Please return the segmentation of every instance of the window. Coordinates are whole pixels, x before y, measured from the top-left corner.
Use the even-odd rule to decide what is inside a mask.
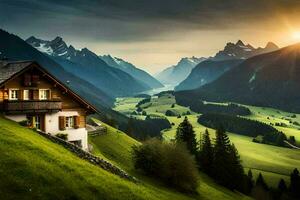
[[[66,122],[66,126],[64,127],[69,128],[73,128],[74,126],[74,122],[73,117],[66,117],[66,121],[64,122]]]
[[[35,123],[35,127],[37,130],[41,130],[41,117],[40,116],[36,116],[34,117]]]
[[[9,100],[18,100],[19,96],[19,90],[17,89],[10,89],[9,92]]]
[[[23,93],[23,100],[29,100],[30,99],[29,96],[29,90],[24,90]]]
[[[39,99],[41,100],[45,100],[49,99],[50,94],[50,90],[46,89],[40,89],[39,92]]]

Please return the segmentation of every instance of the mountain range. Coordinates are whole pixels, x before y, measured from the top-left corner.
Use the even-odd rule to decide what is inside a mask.
[[[239,39],[236,43],[232,43],[232,42],[227,43],[223,50],[219,51],[215,56],[210,59],[219,61],[222,60],[242,59],[246,59],[251,57],[257,55],[270,52],[279,49],[279,47],[275,44],[271,42],[268,42],[266,46],[263,49],[262,47],[254,48],[252,45],[248,44],[247,45],[243,42],[240,40]]]
[[[162,83],[176,86],[177,85],[185,79],[187,78],[191,71],[196,65],[205,60],[207,59],[203,57],[198,58],[196,57],[189,57],[191,58],[186,57],[184,58],[182,58],[177,64],[166,69],[155,75],[155,78],[162,82]]]
[[[177,102],[183,105],[190,105],[202,100],[209,101],[217,101],[221,102],[228,101],[246,104],[277,108],[292,112],[300,112],[300,59],[300,43],[271,52],[259,55],[250,58],[223,74],[220,78],[212,82],[194,90],[186,91],[180,91],[175,93]]]
[[[138,68],[131,63],[128,62],[120,58],[114,57],[110,55],[105,55],[101,56],[98,56],[103,60],[110,66],[114,67],[123,71],[129,74],[138,80],[144,83],[150,87],[153,88],[159,88],[164,86],[157,80],[151,76],[151,75],[144,71]]]
[[[256,55],[266,53],[277,50],[278,46],[271,42],[268,42],[265,48],[260,47],[256,48],[249,44],[245,45],[240,39],[235,44],[230,42],[225,46],[223,50],[219,51],[214,57],[209,58],[204,62],[199,63],[191,72],[188,77],[175,87],[175,90],[179,91],[180,90],[187,90],[194,89],[211,82],[215,80],[228,70],[238,65],[241,61]]]
[[[113,97],[131,95],[144,91],[148,90],[152,88],[146,82],[136,78],[122,70],[118,68],[109,66],[106,62],[93,52],[86,48],[80,50],[76,49],[71,45],[67,46],[66,42],[60,37],[56,37],[55,39],[51,40],[44,40],[36,38],[32,36],[26,40],[26,42],[58,63],[67,71],[87,81],[96,86],[105,92],[109,95]]]

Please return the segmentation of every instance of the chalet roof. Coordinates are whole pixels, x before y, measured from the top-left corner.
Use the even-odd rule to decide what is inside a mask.
[[[36,62],[34,61],[6,61],[0,60],[0,86],[10,79],[16,76],[28,67],[32,66],[34,63],[36,67],[37,66],[50,77],[62,87],[70,92],[73,96],[73,97],[77,99],[84,104],[88,106],[87,107],[95,112],[100,112],[93,105],[89,103],[80,96],[74,92],[67,86],[61,82],[44,68]]]
[[[0,84],[4,82],[9,79],[17,73],[21,71],[33,63],[33,61],[16,61],[12,62],[6,61],[0,61]]]

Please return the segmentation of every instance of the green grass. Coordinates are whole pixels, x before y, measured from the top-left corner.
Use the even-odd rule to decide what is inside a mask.
[[[127,98],[116,98],[115,105],[115,110],[118,111],[127,115],[129,115],[134,111],[136,110],[136,104],[144,98],[125,97]]]
[[[252,169],[255,177],[260,171],[264,175],[266,180],[269,185],[276,187],[280,178],[284,178],[289,183],[289,175],[293,169],[300,166],[300,151],[292,149],[284,148],[263,144],[259,144],[252,142],[252,138],[231,133],[229,133],[230,140],[235,144],[241,156],[245,170]],[[300,123],[300,114],[296,114],[296,118],[290,118],[295,113],[290,113],[270,108],[264,108],[244,105],[250,109],[252,113],[251,115],[245,117],[251,119],[260,121],[268,124],[272,123],[281,122],[287,124],[287,127],[273,126],[283,132],[288,136],[293,135],[296,139],[298,144],[300,144],[300,131],[296,125],[289,123],[290,120]],[[147,113],[164,116],[165,111],[170,108],[175,101],[174,97],[169,96],[156,99],[152,106],[146,109]],[[171,117],[167,117],[170,122],[176,124],[170,129],[163,131],[163,136],[165,140],[173,140],[176,133],[176,128],[180,122],[182,122],[183,118]],[[201,135],[205,130],[206,128],[197,122],[197,118],[200,114],[192,112],[188,116],[189,120],[192,124],[197,135],[197,139],[199,140]],[[175,109],[179,109],[179,112],[185,112],[190,109],[177,105],[176,104]],[[207,128],[213,137],[215,130]],[[225,105],[228,103],[215,103],[218,104]],[[216,104],[213,102],[206,102],[211,103]]]
[[[0,117],[0,149],[1,153],[0,160],[0,191],[1,199],[121,199],[119,200],[129,199],[192,199],[189,197],[172,191],[156,189],[155,187],[149,188],[142,184],[135,184],[125,180],[85,161],[77,157],[59,145],[53,143],[29,129],[21,127],[16,123]]]
[[[277,129],[285,133],[288,137],[291,136],[295,136],[296,141],[299,146],[300,144],[300,126],[295,125],[292,123],[290,123],[290,121],[294,122],[298,122],[300,125],[300,115],[295,113],[296,117],[297,118],[293,118],[290,116],[294,115],[294,113],[290,113],[275,109],[271,108],[266,108],[251,106],[246,106],[251,110],[252,114],[250,116],[246,116],[247,118],[260,121],[269,124],[271,123]],[[285,127],[275,126],[275,123],[283,123],[287,125],[287,127]]]
[[[300,166],[300,151],[292,149],[274,146],[270,145],[260,144],[252,142],[252,138],[232,133],[228,133],[230,139],[236,146],[241,156],[243,162],[243,166],[247,169],[257,169],[254,171],[260,171],[263,175],[267,174],[265,178],[268,184],[275,187],[279,183],[280,178],[284,178],[289,183],[289,175],[294,168]],[[202,133],[204,133],[205,129],[208,129],[211,135],[212,139],[215,137],[215,130],[205,127],[197,123],[197,116],[193,115],[188,116],[189,120],[192,124],[196,133],[198,141],[200,138]],[[163,131],[163,135],[165,140],[169,140],[174,139],[176,132],[176,128],[178,123],[179,123],[184,119],[172,118],[168,119],[176,124],[171,129]],[[254,173],[255,178],[257,174]]]
[[[167,110],[171,110],[179,115],[181,115],[187,112],[188,111],[192,113],[189,108],[184,107],[177,104],[176,104],[175,100],[174,96],[168,94],[161,97],[152,97],[151,101],[150,103],[146,103],[140,106],[143,110],[147,112],[148,115],[163,116],[165,116],[165,114]],[[132,112],[136,110],[136,104],[143,98],[139,98],[125,97],[123,98],[117,98],[115,103],[114,110],[115,110],[124,114],[128,116],[132,116],[140,119],[144,119],[145,117],[144,116],[136,115],[131,115]],[[171,104],[175,104],[175,108],[171,108]]]
[[[89,140],[93,146],[95,154],[102,156],[126,170],[138,178],[138,179],[143,180],[143,184],[149,188],[155,188],[155,190],[168,191],[170,190],[175,192],[158,181],[154,179],[144,176],[140,173],[134,170],[131,158],[131,147],[134,145],[139,145],[140,143],[134,140],[125,134],[118,130],[105,124],[104,124],[108,129],[108,133],[105,135],[95,136],[91,136]],[[197,190],[199,195],[191,197],[194,199],[205,199],[209,200],[222,199],[249,199],[247,196],[232,192],[216,184],[209,178],[203,174],[199,175],[200,184]],[[188,197],[180,197],[183,199]]]
[[[141,180],[142,182],[138,184],[122,179],[117,176],[110,173],[79,158],[61,146],[48,140],[29,129],[22,127],[16,123],[0,117],[0,149],[1,153],[0,160],[0,193],[1,199],[107,199],[157,200],[166,200],[173,199],[177,200],[200,199],[242,199],[247,197],[229,191],[216,185],[210,181],[203,181],[199,189],[200,195],[187,195],[183,194],[159,184],[148,181]],[[95,148],[97,154],[107,157],[111,161],[126,168],[131,168],[130,155],[129,153],[132,145],[139,143],[113,128],[109,127],[108,134],[91,139],[96,143],[100,145]],[[203,176],[203,180],[208,179],[207,177]]]
[[[132,169],[132,165],[131,154],[130,154],[132,146],[141,144],[139,142],[130,137],[129,137],[124,133],[102,122],[101,123],[103,126],[107,127],[107,134],[106,134],[99,136],[90,136],[89,139],[89,143],[91,143],[93,147],[93,153],[103,157],[103,156],[109,160],[110,160],[115,164],[127,170]],[[96,121],[98,120],[96,119],[92,119]]]

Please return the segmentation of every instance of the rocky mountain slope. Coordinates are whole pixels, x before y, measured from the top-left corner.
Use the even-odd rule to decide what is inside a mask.
[[[267,44],[263,49],[262,47],[254,48],[252,45],[248,44],[247,45],[245,44],[240,40],[239,40],[235,43],[230,43],[232,42],[227,43],[223,50],[219,51],[213,58],[210,59],[215,60],[222,60],[241,59],[246,59],[251,57],[257,55],[270,52],[273,51],[280,49],[279,48],[277,45],[271,42],[267,43]]]
[[[144,70],[138,68],[131,63],[128,62],[120,58],[114,57],[110,55],[104,55],[102,56],[98,56],[103,60],[110,66],[114,67],[123,71],[129,74],[138,80],[142,82],[152,88],[159,88],[164,86],[157,80],[145,71],[142,71]]]
[[[196,89],[197,88],[213,81],[220,77],[222,74],[241,63],[243,61],[240,59],[234,59],[232,60],[225,60],[219,61],[207,60],[200,63],[194,68],[187,78],[183,81],[177,86],[175,87],[175,91]]]
[[[86,80],[92,84],[98,87],[104,91],[108,94],[113,97],[126,95],[130,95],[150,89],[150,87],[144,83],[136,79],[127,73],[119,69],[111,67],[94,53],[86,48],[79,50],[75,49],[72,45],[68,46],[67,45],[62,38],[58,37],[54,39],[49,41],[38,39],[34,37],[31,37],[26,40],[26,42],[58,63],[63,66],[66,71],[70,72],[79,77]]]

